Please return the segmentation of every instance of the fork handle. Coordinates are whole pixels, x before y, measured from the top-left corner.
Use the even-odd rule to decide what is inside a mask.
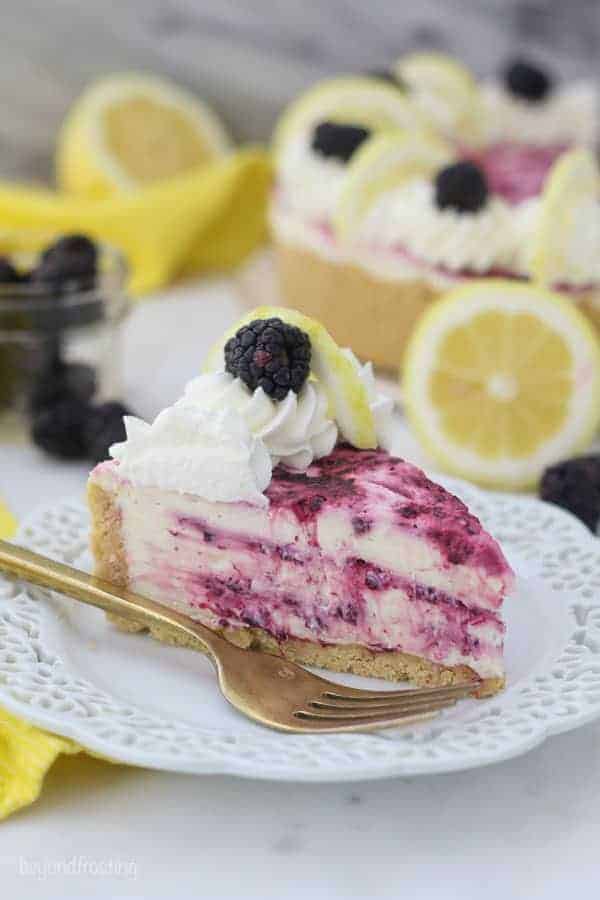
[[[157,625],[167,625],[198,640],[216,667],[220,671],[220,655],[237,648],[203,625],[182,614],[168,608],[156,602],[114,585],[109,582],[11,543],[0,540],[0,571],[24,581],[65,594],[71,598],[149,627]]]

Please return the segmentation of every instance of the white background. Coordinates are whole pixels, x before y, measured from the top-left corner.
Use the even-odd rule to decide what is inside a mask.
[[[341,785],[291,785],[217,777],[193,777],[136,770],[83,757],[60,760],[47,779],[40,801],[0,825],[0,896],[9,900],[153,897],[196,898],[333,898],[427,898],[433,900],[492,900],[574,898],[582,900],[600,897],[600,723],[553,739],[523,758],[469,773]],[[142,304],[129,322],[125,342],[127,400],[146,416],[176,397],[184,380],[196,372],[208,344],[239,313],[227,284],[217,283],[201,290],[191,286],[163,299]],[[87,467],[49,462],[26,446],[0,446],[0,491],[20,518],[38,503],[83,492]],[[402,451],[414,460],[417,451],[401,429],[398,436]],[[121,865],[124,877],[97,873]]]

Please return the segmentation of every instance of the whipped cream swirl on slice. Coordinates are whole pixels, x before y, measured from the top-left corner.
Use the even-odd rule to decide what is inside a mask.
[[[510,268],[514,255],[514,230],[511,224],[511,213],[505,203],[497,197],[490,198],[484,208],[475,213],[459,212],[451,208],[439,209],[435,201],[435,188],[431,180],[415,179],[380,196],[368,213],[359,230],[358,240],[374,249],[405,251],[415,256],[416,260],[458,271],[466,269],[482,272],[495,268]]]
[[[111,456],[119,462],[119,473],[132,483],[185,493],[192,493],[212,502],[244,502],[265,507],[268,502],[263,492],[271,481],[272,465],[270,456],[264,444],[253,436],[242,415],[232,408],[213,409],[194,403],[185,402],[185,398],[160,413],[151,425],[131,415],[124,418],[127,440],[110,447]]]
[[[316,459],[328,455],[336,444],[338,433],[337,425],[328,416],[328,400],[322,388],[317,382],[308,381],[297,395],[291,390],[284,400],[277,402],[268,397],[260,387],[251,393],[242,381],[225,372],[204,374],[192,380],[185,389],[184,402],[201,405],[207,409],[232,408],[241,415],[254,437],[262,442],[271,456],[273,467],[280,462],[291,468],[305,469]]]
[[[355,367],[362,383],[366,390],[370,409],[374,419],[375,430],[378,446],[386,450],[390,450],[392,438],[392,427],[393,423],[392,414],[394,403],[391,397],[378,391],[374,374],[372,363],[368,362],[362,365],[349,347],[341,350]]]
[[[327,395],[319,382],[307,381],[298,395],[291,390],[282,401],[275,402],[259,387],[252,393],[242,381],[228,373],[222,371],[201,375],[189,382],[182,398],[159,414],[151,424],[130,416],[125,417],[127,440],[110,447],[111,456],[118,461],[120,474],[134,483],[178,492],[195,494],[213,502],[246,502],[265,507],[269,502],[264,493],[270,482],[273,468],[280,462],[291,468],[305,470],[316,460],[331,453],[338,440],[338,425],[329,417]],[[367,392],[370,408],[374,418],[379,446],[389,447],[392,400],[378,392],[370,362],[362,367],[350,349],[341,350],[354,365]]]
[[[316,459],[329,454],[337,443],[338,429],[327,413],[327,398],[319,384],[307,382],[298,396],[291,391],[282,402],[272,401],[260,387],[253,393],[239,380],[224,371],[199,376],[188,383],[182,398],[159,414],[151,425],[134,417],[125,417],[127,441],[111,446],[111,456],[119,462],[119,472],[134,483],[196,494],[212,502],[230,502],[243,501],[264,507],[269,502],[263,493],[270,483],[273,466],[281,462],[292,468],[305,469]]]

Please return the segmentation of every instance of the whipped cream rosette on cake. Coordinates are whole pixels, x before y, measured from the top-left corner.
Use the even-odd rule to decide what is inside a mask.
[[[591,78],[561,83],[549,69],[531,60],[514,59],[507,62],[497,77],[477,81],[465,66],[452,58],[440,53],[413,53],[399,59],[392,68],[392,73],[408,90],[413,101],[435,129],[454,143],[464,155],[470,156],[483,167],[493,192],[516,204],[540,193],[549,170],[561,153],[574,148],[596,149],[600,135],[597,85]]]
[[[499,546],[460,500],[386,449],[393,402],[376,390],[370,365],[361,365],[351,351],[340,348],[321,324],[294,310],[261,307],[242,319],[218,342],[206,361],[204,373],[189,383],[182,398],[150,423],[126,418],[127,440],[110,448],[113,459],[95,468],[88,480],[96,574],[188,614],[240,646],[252,646],[305,663],[392,680],[410,679],[422,685],[477,680],[479,695],[493,694],[504,686],[502,604],[515,580]],[[156,628],[153,636],[169,642],[169,632]],[[137,630],[131,623],[117,621],[121,627]]]
[[[566,151],[575,148],[597,149],[600,133],[600,121],[598,117],[598,89],[592,78],[560,83],[549,70],[527,60],[514,60],[507,64],[498,79],[484,81],[481,85],[481,98],[483,117],[483,151],[480,158],[493,189],[517,203],[540,193],[549,170],[557,159]]]
[[[462,64],[440,54],[413,54],[398,61],[384,81],[380,76],[334,80],[312,89],[285,112],[275,140],[277,176],[270,216],[281,301],[321,319],[338,340],[382,367],[397,368],[416,320],[442,291],[473,278],[500,277],[540,281],[572,298],[583,309],[595,315],[599,257],[597,175],[589,176],[595,164],[590,151],[584,151],[585,164],[568,162],[570,149],[594,143],[597,129],[590,88],[583,86],[552,87],[549,77],[523,62],[508,67],[504,86],[479,84]],[[494,111],[493,93],[499,96],[546,125],[519,129]],[[567,173],[574,164],[582,175],[582,182]],[[543,259],[552,256],[552,267],[544,266]]]

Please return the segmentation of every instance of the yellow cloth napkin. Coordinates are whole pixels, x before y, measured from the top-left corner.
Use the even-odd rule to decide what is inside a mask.
[[[130,290],[137,294],[157,289],[179,276],[215,268],[228,268],[240,262],[266,235],[266,206],[271,173],[268,157],[263,151],[249,149],[218,161],[202,169],[127,195],[115,196],[101,201],[73,199],[48,190],[0,183],[0,251],[19,249],[19,233],[27,249],[41,248],[55,234],[80,231],[118,247],[125,255],[131,270]],[[0,708],[0,820],[37,799],[46,773],[60,754],[74,754],[83,749],[73,741],[45,732],[20,720]],[[0,538],[11,537],[17,522],[0,500]]]
[[[21,232],[29,250],[47,244],[54,234],[81,231],[117,247],[124,253],[131,270],[130,290],[137,294],[158,289],[179,276],[216,268],[229,268],[242,261],[266,236],[266,208],[271,175],[269,157],[263,150],[250,148],[223,158],[201,168],[134,192],[115,195],[102,200],[80,199],[43,189],[0,182],[0,251],[5,252],[15,249]]]
[[[0,708],[0,821],[12,813],[36,800],[40,793],[44,777],[58,756],[62,753],[71,754],[78,753],[81,749],[75,742],[43,731],[20,720]],[[6,507],[0,501],[0,539],[12,536],[16,522]]]

